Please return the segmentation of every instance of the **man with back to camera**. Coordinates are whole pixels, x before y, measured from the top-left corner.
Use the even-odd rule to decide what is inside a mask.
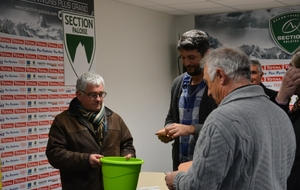
[[[287,179],[290,173],[294,159],[295,151],[296,147],[294,133],[291,123],[286,113],[280,108],[269,100],[262,87],[258,85],[251,85],[251,79],[250,64],[247,55],[239,49],[227,47],[221,47],[208,53],[202,61],[201,65],[204,69],[204,79],[208,87],[208,95],[212,97],[219,106],[208,116],[200,133],[195,148],[194,157],[192,165],[187,172],[178,171],[174,172],[167,172],[165,178],[168,188],[172,190],[215,190],[219,189],[224,190],[246,189],[265,190],[285,190],[287,186]]]
[[[76,88],[76,96],[71,102],[68,109],[56,116],[51,126],[49,133],[49,138],[46,150],[46,154],[49,162],[53,167],[60,170],[61,181],[63,190],[103,190],[102,174],[99,159],[104,156],[123,156],[129,159],[136,156],[133,144],[133,139],[131,134],[125,123],[119,115],[108,108],[104,104],[104,99],[106,95],[104,80],[100,75],[94,72],[86,72],[77,79]]]
[[[205,82],[203,80],[203,72],[200,66],[200,61],[209,50],[209,39],[206,33],[201,30],[191,30],[184,33],[178,42],[177,48],[180,52],[180,57],[185,68],[186,68],[186,72],[174,79],[171,90],[171,94],[170,107],[165,122],[165,129],[167,136],[162,136],[158,135],[158,137],[162,142],[167,143],[174,140],[172,148],[173,170],[177,170],[180,163],[191,161],[193,157],[193,152],[196,140],[204,122],[209,113],[217,106],[212,98],[207,96],[207,90]]]

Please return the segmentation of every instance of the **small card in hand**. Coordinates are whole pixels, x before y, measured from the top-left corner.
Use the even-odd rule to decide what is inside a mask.
[[[164,128],[155,133],[155,135],[162,136],[167,136],[165,129]]]

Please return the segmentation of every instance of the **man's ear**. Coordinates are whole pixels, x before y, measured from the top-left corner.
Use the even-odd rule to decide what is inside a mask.
[[[261,77],[265,74],[264,73],[263,71],[260,73]]]
[[[80,102],[82,95],[81,97],[81,93],[78,89],[76,92],[76,96]]]
[[[224,71],[220,68],[217,68],[216,73],[216,77],[218,81],[219,81],[221,85],[224,85],[226,81],[226,75]]]

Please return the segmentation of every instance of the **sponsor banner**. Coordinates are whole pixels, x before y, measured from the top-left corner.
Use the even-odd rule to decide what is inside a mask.
[[[14,128],[12,129],[0,130],[0,136],[3,137],[10,137],[21,136],[26,135],[28,134],[28,130],[25,128]]]
[[[13,152],[14,154],[12,155],[23,155],[25,151],[26,153],[26,148],[28,148],[27,141],[18,141],[22,138],[11,138],[6,137],[1,139],[1,143],[0,150],[1,148],[1,153],[9,152]],[[21,137],[24,138],[26,137],[24,136]]]
[[[27,116],[27,114],[22,114],[20,115],[0,115],[0,124],[5,123],[18,122],[27,121],[28,114]]]
[[[76,29],[81,43],[86,46],[80,51],[73,52],[69,55],[75,55],[75,65],[80,57],[87,57],[88,63],[80,66],[83,70],[89,70],[93,62],[95,47],[94,28],[87,28],[88,35],[84,31],[87,19],[94,22],[94,10],[93,0],[59,1],[34,1],[0,0],[0,22],[5,31],[0,31],[0,149],[3,179],[2,190],[23,189],[61,189],[59,174],[58,170],[54,170],[47,160],[45,153],[50,127],[55,116],[68,108],[71,99],[75,97],[75,85],[76,79],[70,75],[70,84],[66,85],[66,73],[73,72],[72,68],[64,67],[67,60],[64,43],[63,22],[63,12],[67,12],[71,15],[78,15],[70,20]],[[75,26],[76,18],[83,18],[83,26]]]
[[[10,190],[14,189],[19,190],[27,190],[27,186],[26,185],[28,184],[24,183],[18,183],[14,185],[14,180],[9,180],[5,182],[3,182],[3,185],[2,190]]]
[[[1,86],[0,89],[0,95],[5,94],[22,94],[26,93],[27,89],[26,87],[22,87],[14,86],[9,87],[5,86]]]
[[[26,168],[24,169],[18,170],[14,170],[7,172],[3,173],[2,179],[3,181],[12,180],[16,178],[22,178],[27,176],[27,170]]]
[[[12,152],[5,152],[0,154],[4,157],[1,157],[1,160],[3,164],[2,167],[4,168],[8,166],[12,166],[14,165],[27,163],[28,159],[27,161],[27,155],[15,156],[9,156],[14,153]],[[4,172],[1,174],[3,175],[6,173]]]

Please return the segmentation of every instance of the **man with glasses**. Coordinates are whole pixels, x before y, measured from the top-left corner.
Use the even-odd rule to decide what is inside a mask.
[[[254,84],[262,86],[262,87],[264,90],[265,94],[269,96],[270,97],[276,96],[277,94],[278,93],[274,90],[267,88],[261,81],[264,74],[263,72],[261,63],[258,60],[254,59],[250,59],[249,62],[250,60],[251,77],[251,83]]]
[[[51,126],[49,133],[49,138],[46,150],[46,154],[49,162],[53,167],[60,170],[61,181],[63,190],[88,190],[92,189],[103,190],[102,174],[99,159],[104,156],[123,156],[129,159],[136,156],[133,144],[133,138],[128,128],[122,118],[104,105],[104,99],[106,95],[104,81],[100,75],[94,72],[86,72],[77,79],[76,88],[76,96],[70,103],[69,108],[56,116]]]
[[[251,84],[253,84],[260,85],[263,89],[265,93],[270,99],[272,101],[285,111],[287,112],[288,108],[289,110],[288,104],[282,104],[282,105],[277,103],[275,99],[276,95],[277,95],[277,91],[273,90],[268,88],[261,82],[263,74],[264,74],[262,68],[261,64],[258,60],[254,59],[249,59],[250,63],[251,75]]]

